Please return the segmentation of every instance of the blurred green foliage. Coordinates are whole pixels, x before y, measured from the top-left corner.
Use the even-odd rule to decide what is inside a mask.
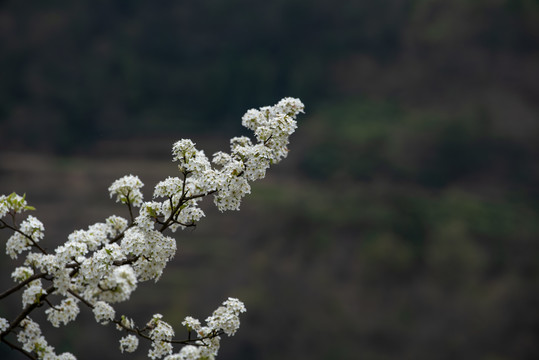
[[[30,1],[22,5],[16,1],[6,1],[0,8],[2,23],[0,30],[0,119],[2,147],[46,149],[67,153],[89,147],[98,139],[125,137],[141,134],[158,136],[171,132],[220,131],[227,129],[243,114],[246,106],[262,106],[286,96],[301,97],[312,114],[329,101],[366,95],[392,99],[396,103],[412,103],[447,110],[449,106],[481,106],[489,92],[506,89],[520,93],[533,87],[533,51],[538,45],[538,4],[531,0],[476,1],[356,1],[334,0],[252,1],[163,1],[156,3],[141,1],[97,1],[79,0],[71,3]]]

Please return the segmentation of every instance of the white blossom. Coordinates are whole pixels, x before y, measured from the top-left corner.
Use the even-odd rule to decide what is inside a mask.
[[[66,296],[68,292],[72,286],[72,282],[73,280],[71,276],[71,270],[67,268],[62,268],[54,273],[54,277],[53,282],[56,289],[56,292],[62,295]]]
[[[217,207],[220,211],[231,210],[239,210],[241,200],[245,195],[250,193],[251,188],[247,180],[243,177],[239,177],[234,175],[228,177],[225,185],[220,189],[218,193],[214,198],[214,202]]]
[[[85,255],[88,251],[88,247],[85,243],[76,241],[67,241],[64,245],[60,246],[55,250],[56,254],[56,259],[62,266],[81,256]]]
[[[186,326],[188,330],[190,330],[197,331],[201,329],[201,324],[199,320],[194,318],[190,316],[187,316],[182,323],[182,325]]]
[[[167,356],[164,360],[196,360],[200,358],[201,356],[201,352],[199,347],[198,346],[190,345],[186,345],[181,349],[179,353]]]
[[[103,289],[99,294],[99,300],[112,303],[124,301],[128,299],[133,291],[136,289],[137,281],[135,273],[132,267],[128,265],[124,265],[117,267],[99,283],[99,288]]]
[[[30,352],[36,352],[39,358],[55,357],[54,348],[48,344],[46,340],[43,336],[40,329],[39,324],[35,322],[28,317],[27,317],[21,321],[20,326],[22,329],[17,335],[17,339],[22,345],[23,350]]]
[[[102,293],[103,283],[108,278],[114,275],[114,262],[123,260],[126,258],[122,248],[118,244],[114,243],[106,246],[98,251],[94,252],[92,256],[81,261],[79,261],[80,265],[80,270],[78,275],[72,279],[76,282],[84,284],[84,297],[90,299],[97,296]]]
[[[18,267],[12,272],[11,277],[12,277],[14,281],[19,282],[25,281],[33,275],[34,275],[34,272],[32,268],[25,266],[21,266],[19,267]]]
[[[136,223],[138,227],[148,231],[154,230],[155,219],[162,214],[162,204],[158,202],[145,202],[140,206],[139,216],[135,219],[135,223]]]
[[[0,196],[0,218],[1,218],[11,211],[13,213],[20,213],[26,210],[34,209],[28,205],[26,201],[25,195],[21,196],[15,193],[13,193],[7,196],[3,195]]]
[[[22,266],[17,267],[10,276],[17,282],[25,282],[36,274],[43,274],[45,279],[52,282],[55,294],[63,298],[58,305],[51,305],[48,299],[42,303],[52,306],[44,312],[54,327],[75,320],[79,312],[79,299],[91,307],[97,322],[103,325],[115,320],[115,310],[110,304],[128,300],[140,281],[158,280],[167,264],[177,252],[176,240],[161,233],[166,229],[173,231],[195,225],[205,216],[198,203],[206,196],[214,194],[214,203],[220,211],[239,209],[243,197],[251,191],[250,182],[263,178],[268,168],[287,156],[289,137],[297,128],[295,117],[305,108],[299,99],[285,98],[275,105],[248,110],[242,118],[242,124],[254,132],[254,139],[244,136],[230,139],[230,153],[217,152],[210,163],[203,150],[197,150],[192,140],[182,139],[173,144],[173,161],[177,162],[181,177],[169,177],[155,185],[153,197],[159,201],[144,202],[141,190],[143,184],[137,176],[127,175],[113,182],[108,189],[111,198],[128,205],[132,217],[134,207],[140,207],[137,217],[130,222],[123,217],[111,215],[104,222],[91,225],[85,230],[74,230],[65,243],[52,251],[29,252]],[[172,355],[174,330],[159,314],[154,315],[144,330],[152,341],[148,356],[153,359],[165,357],[169,360],[213,360],[220,349],[220,334],[234,335],[240,325],[239,315],[246,311],[243,302],[230,297],[208,317],[204,327],[198,319],[187,316],[182,323],[190,331],[195,331],[197,338],[193,345],[183,346],[178,353]],[[26,316],[18,325],[17,338],[24,351],[35,353],[37,358],[47,360],[74,360],[74,356],[68,352],[57,356],[42,334],[38,324]],[[31,250],[44,236],[44,226],[36,217],[28,216],[6,241],[6,254],[16,259],[23,251]],[[25,197],[13,193],[7,196],[0,194],[0,218],[35,209],[27,204]],[[26,308],[41,301],[47,294],[39,278],[24,285],[21,304]],[[139,339],[132,333],[120,339],[120,351],[134,352],[138,346]],[[138,332],[133,321],[123,315],[116,329]],[[0,318],[0,333],[11,327],[7,319]]]
[[[41,330],[38,324],[30,319],[26,317],[20,324],[23,330],[18,333],[17,338],[20,343],[23,344],[23,349],[27,351],[33,351],[35,347],[36,343],[43,343],[44,339],[41,334]]]
[[[68,352],[66,352],[57,356],[56,360],[76,360],[76,357],[72,354]]]
[[[246,311],[245,307],[243,303],[237,299],[233,298],[229,298],[228,300],[223,303],[223,305],[216,309],[211,316],[206,319],[206,322],[210,328],[217,330],[222,330],[229,336],[234,335],[240,325],[239,314]]]
[[[103,324],[107,324],[114,319],[115,315],[115,311],[113,307],[107,303],[103,301],[98,301],[94,306],[93,311],[95,318],[97,322]]]
[[[223,303],[224,307],[225,305],[229,311],[237,315],[237,314],[241,313],[246,312],[246,308],[243,302],[236,298],[232,298],[230,297]]]
[[[7,197],[4,195],[0,195],[0,219],[6,215],[9,211],[9,207],[7,203]]]
[[[51,274],[54,274],[61,269],[60,265],[57,260],[55,255],[48,255],[40,253],[29,253],[26,258],[24,264],[27,266],[38,269],[44,272],[47,272]]]
[[[130,335],[120,338],[120,349],[123,353],[124,351],[128,352],[133,352],[138,348],[139,340],[135,335]]]
[[[187,206],[186,208],[182,209],[178,216],[176,220],[179,224],[183,228],[192,224],[196,224],[201,218],[205,216],[203,210],[196,206]]]
[[[155,198],[162,197],[171,197],[177,194],[182,191],[183,185],[183,180],[177,177],[167,177],[166,179],[160,182],[156,185],[153,197]]]
[[[108,236],[112,234],[117,232],[114,228],[112,224],[104,223],[95,223],[97,224],[90,225],[87,230],[77,230],[71,233],[68,237],[68,242],[81,243],[86,244],[89,251],[96,251],[99,247],[108,243]],[[110,217],[115,219],[110,221],[117,221],[121,223],[120,217]],[[121,224],[117,224],[118,226],[122,226]]]
[[[160,358],[164,356],[172,353],[173,348],[170,342],[174,336],[174,332],[172,328],[169,324],[162,320],[162,314],[155,314],[152,319],[147,326],[152,329],[149,334],[149,335],[152,340],[152,345],[149,351],[148,356],[152,359]]]
[[[195,144],[189,139],[181,139],[175,143],[174,143],[172,151],[173,157],[173,161],[185,162],[196,155],[196,151]]]
[[[121,246],[125,253],[136,257],[137,259],[133,264],[133,268],[136,273],[137,277],[140,281],[146,281],[150,279],[158,280],[161,275],[164,268],[168,262],[174,255],[176,251],[176,243],[175,239],[165,236],[160,232],[155,230],[150,231],[146,231],[137,227],[132,227],[126,231],[124,237],[121,242]]]
[[[135,324],[133,320],[123,315],[122,316],[120,322],[121,323],[116,325],[117,330],[131,329],[133,329],[135,328]]]
[[[178,168],[183,174],[191,173],[195,175],[200,175],[211,168],[211,164],[203,151],[195,149],[195,145],[190,139],[181,139],[174,144],[172,152],[173,154],[173,161],[178,161]]]
[[[218,354],[220,347],[220,342],[221,338],[219,336],[215,336],[208,339],[197,341],[197,345],[199,346],[200,354],[200,359],[214,359]]]
[[[174,335],[174,332],[172,328],[169,324],[162,320],[163,316],[160,314],[154,314],[151,320],[148,322],[147,327],[151,328],[150,337],[154,340],[171,340]]]
[[[35,217],[30,214],[23,222],[20,226],[20,230],[24,233],[32,238],[36,243],[44,237],[44,226],[42,222]]]
[[[105,220],[105,222],[108,227],[108,235],[112,237],[114,237],[126,230],[128,226],[128,220],[120,216],[112,215]]]
[[[221,151],[214,153],[212,161],[214,164],[223,166],[232,161],[232,156],[229,154]]]
[[[0,317],[0,333],[4,332],[5,331],[9,328],[9,321],[7,319]]]
[[[78,300],[71,297],[66,297],[60,304],[50,308],[45,311],[48,321],[55,327],[59,327],[61,323],[66,324],[71,321],[75,320],[80,311],[78,304]]]
[[[30,249],[30,242],[26,237],[19,233],[14,233],[8,240],[6,244],[6,252],[12,259],[16,259],[23,251]]]
[[[152,342],[152,346],[148,353],[148,357],[152,359],[158,359],[163,357],[164,356],[171,354],[173,350],[173,347],[171,343],[167,341],[160,340],[156,340]]]
[[[143,184],[137,176],[131,175],[127,175],[117,180],[109,187],[110,197],[116,196],[116,201],[123,203],[129,203],[137,208],[142,202],[143,196],[140,190],[143,186]]]
[[[44,226],[38,219],[30,215],[20,224],[20,232],[15,232],[8,240],[6,244],[6,252],[12,259],[16,259],[23,251],[30,249],[32,245],[42,239],[44,235]]]
[[[42,289],[42,285],[40,280],[35,280],[30,282],[27,287],[24,291],[22,297],[22,302],[23,308],[27,306],[35,303],[39,301],[40,297],[46,294],[46,290]]]

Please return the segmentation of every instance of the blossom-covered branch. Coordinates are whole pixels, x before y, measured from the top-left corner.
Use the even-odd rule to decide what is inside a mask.
[[[48,344],[38,324],[29,316],[44,304],[48,322],[57,328],[77,319],[81,303],[92,311],[97,322],[104,325],[114,324],[118,330],[128,333],[120,341],[120,351],[135,352],[140,338],[152,342],[148,355],[151,359],[213,359],[217,355],[222,335],[233,336],[240,325],[239,314],[247,310],[239,299],[229,298],[207,318],[204,327],[200,321],[188,316],[182,323],[187,329],[188,339],[174,339],[174,329],[157,314],[142,328],[125,315],[117,316],[113,304],[128,300],[140,282],[151,280],[158,281],[164,269],[176,253],[176,240],[163,233],[196,225],[205,215],[198,205],[205,197],[212,196],[215,204],[220,211],[239,210],[242,198],[250,192],[250,182],[263,178],[267,169],[287,156],[288,137],[296,130],[295,118],[305,108],[298,99],[284,98],[277,105],[248,110],[242,119],[242,125],[254,131],[256,142],[245,136],[230,139],[230,152],[217,152],[210,161],[202,150],[198,150],[190,139],[181,139],[174,144],[172,150],[173,161],[178,163],[179,176],[168,177],[155,186],[152,201],[145,201],[142,192],[143,183],[137,176],[127,175],[113,182],[109,189],[110,196],[128,207],[129,219],[113,215],[85,230],[77,230],[69,235],[67,241],[52,252],[47,252],[39,243],[44,237],[45,228],[37,218],[29,215],[19,225],[17,221],[23,212],[35,209],[28,205],[25,196],[14,194],[0,196],[0,228],[14,232],[6,242],[6,253],[14,259],[27,252],[23,265],[16,268],[11,275],[16,285],[0,294],[0,299],[14,295],[21,289],[23,310],[10,321],[0,316],[0,340],[31,359],[75,359],[71,353],[56,354],[54,348]],[[21,347],[7,338],[11,335],[15,336]],[[174,345],[184,345],[174,354]],[[197,338],[190,338],[193,332]]]

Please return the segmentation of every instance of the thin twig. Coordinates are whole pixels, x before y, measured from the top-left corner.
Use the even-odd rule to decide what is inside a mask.
[[[48,274],[44,273],[38,273],[40,274],[35,274],[31,276],[26,280],[18,284],[12,288],[7,290],[1,294],[0,295],[0,299],[4,298],[15,292],[34,280],[45,277]]]
[[[31,304],[26,307],[19,315],[1,335],[3,337],[10,332],[20,324],[33,310],[41,305],[43,300],[45,300],[47,296],[53,293],[57,289],[53,286],[48,287],[50,288],[45,289],[45,294],[42,295],[38,301]]]
[[[134,221],[133,223],[129,224],[126,229],[121,232],[115,237],[108,242],[111,244],[121,240],[125,235],[125,232],[129,229],[135,226],[135,225]]]
[[[202,197],[210,195],[218,191],[219,190],[213,190],[206,193],[199,194],[191,196],[185,198],[185,201],[187,201]]]
[[[129,211],[130,219],[132,225],[134,222],[134,217],[132,208],[131,203],[128,196],[127,196],[127,204]],[[129,195],[130,192],[128,192],[128,195]]]
[[[220,336],[224,334],[223,329],[218,331],[214,331],[206,336],[194,339],[191,339],[190,333],[188,336],[188,339],[182,340],[162,340],[166,342],[173,344],[185,344],[183,345],[192,344],[201,341],[205,346],[204,340],[211,339]],[[153,342],[153,339],[148,335],[144,333],[148,329],[147,327],[142,329],[136,328],[131,328],[127,327],[119,320],[113,320],[112,322],[129,332],[136,334],[140,337]]]
[[[37,243],[31,236],[26,234],[17,228],[8,224],[5,222],[1,220],[0,220],[4,225],[3,224],[2,228],[8,228],[15,232],[16,232],[22,235],[29,240],[32,244],[32,246],[34,246],[40,250],[43,254],[47,255],[48,253],[44,249],[40,247]]]
[[[94,309],[94,305],[93,305],[85,299],[83,297],[72,290],[68,290],[69,293],[78,299],[90,308],[93,309]]]

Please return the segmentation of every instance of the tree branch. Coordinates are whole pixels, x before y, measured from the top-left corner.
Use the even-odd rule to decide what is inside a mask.
[[[43,300],[45,300],[47,296],[53,293],[57,289],[53,286],[48,287],[50,288],[45,289],[46,293],[42,295],[38,301],[27,306],[19,315],[10,325],[5,331],[0,334],[2,338],[10,332],[20,324],[32,311],[41,305]]]
[[[94,305],[93,305],[85,299],[83,297],[72,290],[68,290],[69,293],[78,299],[87,306],[92,309],[94,309]]]
[[[44,273],[38,273],[40,274],[35,274],[31,276],[26,280],[18,284],[12,288],[7,290],[1,294],[0,295],[0,299],[2,299],[6,297],[20,289],[32,281],[44,277],[48,274]]]
[[[22,235],[30,241],[34,247],[38,248],[42,253],[46,255],[48,254],[44,249],[40,247],[37,243],[31,236],[26,234],[17,228],[8,224],[2,220],[0,220],[1,224],[2,222],[3,224],[2,228],[7,228]]]

